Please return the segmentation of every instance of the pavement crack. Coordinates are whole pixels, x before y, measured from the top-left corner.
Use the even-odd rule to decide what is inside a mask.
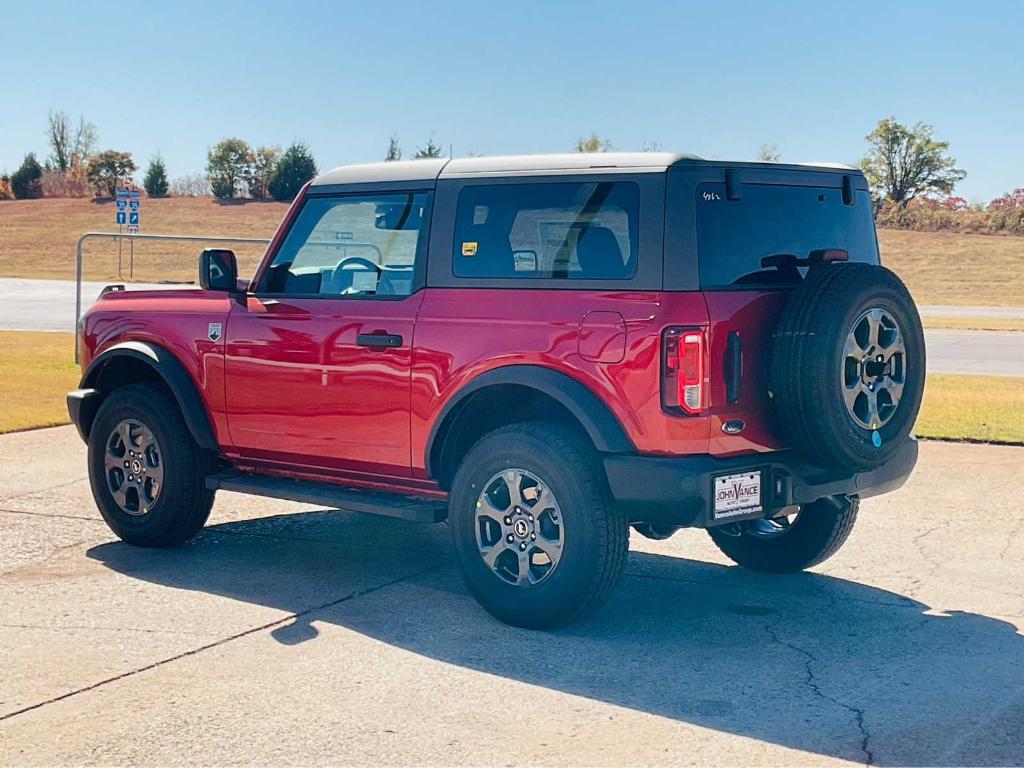
[[[774,642],[803,656],[805,663],[805,677],[804,684],[814,695],[839,707],[853,714],[861,738],[860,747],[864,757],[864,764],[870,766],[874,764],[874,754],[870,747],[871,736],[865,722],[865,713],[863,709],[846,703],[826,694],[821,688],[814,673],[813,664],[819,660],[812,653],[801,647],[781,639],[775,629],[774,625],[766,624],[765,629]]]
[[[48,513],[11,509],[0,506],[0,513],[15,514],[48,518],[55,518],[79,520],[95,523],[104,524],[102,520],[94,517],[83,516],[54,513]]]
[[[0,723],[19,716],[128,678],[199,654],[243,638],[293,622],[297,619],[331,608],[346,602],[387,588],[406,581],[438,571],[450,564],[449,559],[441,562],[380,584],[350,593],[340,598],[317,605],[264,624],[256,626],[185,651],[175,655],[122,673],[5,714],[0,715]]]

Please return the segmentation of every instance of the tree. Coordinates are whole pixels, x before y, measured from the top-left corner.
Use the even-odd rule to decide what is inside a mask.
[[[66,174],[76,166],[84,165],[85,160],[93,151],[96,140],[96,130],[93,124],[85,122],[84,117],[80,116],[78,127],[73,129],[68,115],[60,111],[51,111],[48,116],[47,140],[52,150],[48,165],[58,172]]]
[[[577,140],[575,147],[575,151],[580,153],[593,152],[610,152],[613,148],[611,142],[606,139],[599,136],[593,131],[589,138],[581,138]]]
[[[419,147],[414,155],[414,159],[438,158],[442,156],[442,147],[436,143],[433,136],[431,136],[423,147]]]
[[[93,155],[88,159],[87,176],[90,183],[94,185],[97,197],[113,197],[118,186],[130,182],[133,173],[138,169],[130,153],[108,150]]]
[[[288,201],[293,200],[305,183],[317,175],[318,171],[316,163],[309,149],[304,143],[296,142],[291,145],[283,154],[277,166],[277,170],[269,185],[269,192],[276,201]]]
[[[876,197],[898,204],[904,204],[917,197],[931,193],[949,194],[966,175],[966,171],[956,168],[956,160],[948,155],[949,142],[935,140],[932,135],[933,127],[920,121],[913,126],[902,125],[892,116],[879,122],[875,130],[865,138],[872,147],[861,162],[861,167],[873,189]]]
[[[143,181],[143,185],[149,197],[154,198],[162,198],[168,195],[169,187],[169,183],[165,164],[161,157],[158,155],[151,159]]]
[[[763,144],[760,148],[756,159],[760,162],[776,163],[780,161],[781,156],[776,145],[772,144]]]
[[[281,147],[259,147],[254,151],[251,173],[248,183],[250,195],[256,200],[264,200],[270,198],[269,186],[275,175],[282,155]]]
[[[237,195],[244,194],[243,185],[251,178],[254,159],[253,152],[245,141],[235,138],[227,138],[208,151],[207,171],[214,196],[224,199],[232,199]]]
[[[14,194],[12,189],[10,176],[5,174],[0,176],[0,201],[14,199]]]
[[[43,170],[34,153],[28,153],[25,157],[22,164],[10,177],[10,183],[14,196],[19,199],[39,198],[42,194],[41,185],[41,178],[43,174]]]
[[[174,195],[178,197],[204,197],[210,195],[209,179],[204,175],[197,174],[177,177],[171,184],[171,190]]]
[[[389,139],[388,149],[385,158],[385,162],[401,160],[402,155],[402,151],[396,135],[392,135]]]

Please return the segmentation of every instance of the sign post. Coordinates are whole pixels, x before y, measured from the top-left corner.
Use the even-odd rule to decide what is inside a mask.
[[[116,217],[116,222],[119,234],[123,233],[123,227],[127,222],[127,216],[128,190],[119,186],[115,191]],[[118,240],[118,277],[122,279],[122,242],[120,238]]]
[[[115,214],[118,227],[118,233],[122,235],[123,229],[127,225],[127,233],[131,235],[138,234],[140,225],[141,191],[138,187],[132,185],[124,187],[118,187],[115,191]],[[132,279],[134,275],[134,239],[130,241],[130,255],[129,278]],[[118,243],[118,276],[122,278],[122,245],[120,237]]]

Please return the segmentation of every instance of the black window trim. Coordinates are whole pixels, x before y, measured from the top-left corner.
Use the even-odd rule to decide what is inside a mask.
[[[427,266],[427,287],[472,289],[654,291],[661,290],[661,259],[664,231],[665,174],[663,170],[648,172],[624,172],[578,174],[552,173],[474,178],[438,179]],[[639,193],[638,202],[637,262],[635,274],[631,278],[611,279],[546,278],[542,279],[463,277],[454,275],[454,240],[458,198],[462,190],[469,186],[497,186],[507,184],[558,184],[591,182],[632,182],[637,184]]]
[[[258,276],[261,283],[266,280],[270,268],[309,201],[327,198],[368,197],[389,194],[426,194],[423,234],[418,238],[413,273],[413,280],[410,292],[404,295],[388,295],[366,294],[338,295],[315,293],[293,293],[264,291],[259,289],[251,290],[246,294],[259,298],[282,299],[312,299],[332,301],[403,301],[414,296],[425,287],[425,282],[433,213],[434,188],[420,185],[411,187],[406,183],[379,183],[381,184],[332,185],[325,187],[312,187],[308,190],[273,252],[266,255],[262,262]]]

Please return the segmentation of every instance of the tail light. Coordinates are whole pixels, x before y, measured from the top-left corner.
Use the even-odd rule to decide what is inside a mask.
[[[694,414],[700,413],[704,407],[706,356],[706,341],[703,331],[684,328],[669,328],[664,332],[663,340],[662,394],[664,406],[682,409],[685,413]]]

